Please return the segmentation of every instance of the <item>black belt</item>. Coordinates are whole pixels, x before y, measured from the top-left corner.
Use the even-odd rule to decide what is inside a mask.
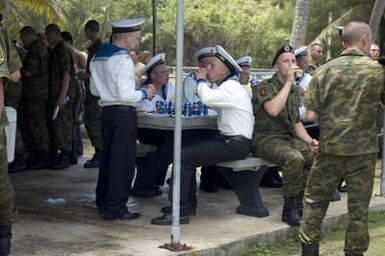
[[[113,110],[128,111],[136,111],[136,108],[132,106],[126,105],[110,105],[106,106],[103,106],[103,109],[109,110]]]
[[[251,140],[244,137],[240,135],[232,136],[221,135],[219,136],[223,139],[229,139],[239,142],[249,145],[248,144],[252,143],[251,142]]]

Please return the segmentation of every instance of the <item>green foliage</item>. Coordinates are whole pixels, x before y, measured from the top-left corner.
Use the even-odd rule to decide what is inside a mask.
[[[196,50],[202,47],[220,44],[236,58],[246,55],[253,56],[253,67],[271,67],[271,60],[276,50],[283,44],[289,41],[294,14],[295,0],[195,0],[191,1],[184,1],[184,65],[196,65],[192,57]],[[140,50],[152,50],[152,1],[134,0],[30,0],[13,0],[14,13],[18,13],[19,26],[14,26],[12,35],[16,35],[21,25],[31,25],[41,32],[49,22],[56,22],[53,14],[55,9],[59,13],[56,17],[61,17],[61,9],[68,21],[61,27],[73,33],[75,40],[75,46],[80,49],[85,49],[89,43],[86,39],[83,30],[84,23],[90,19],[97,19],[101,25],[103,41],[108,41],[111,31],[110,20],[138,17],[144,17],[146,21],[142,34]],[[307,44],[315,39],[325,41],[327,37],[332,36],[332,57],[336,56],[340,49],[339,40],[334,27],[352,19],[368,20],[374,0],[312,0],[307,33]],[[176,31],[176,20],[177,0],[157,0],[157,52],[166,52],[168,65],[175,65]],[[334,23],[328,27],[328,20],[329,12],[332,12]],[[317,38],[319,34],[323,39]],[[43,13],[48,15],[39,15]]]

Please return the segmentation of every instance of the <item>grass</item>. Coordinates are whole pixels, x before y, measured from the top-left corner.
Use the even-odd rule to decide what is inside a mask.
[[[86,130],[84,126],[84,124],[82,124],[81,127],[81,134],[83,146],[83,157],[88,158],[92,157],[94,153],[94,148],[92,147],[90,139],[88,137]]]
[[[296,236],[294,237],[290,237],[284,240],[269,245],[267,244],[259,244],[249,251],[244,253],[239,254],[239,256],[280,256],[285,255],[289,256],[300,255],[300,243]],[[339,256],[343,254],[344,238],[347,222],[345,220],[340,222],[332,228],[324,230],[323,231],[322,239],[320,247],[320,256]],[[385,212],[374,213],[370,213],[369,225],[371,241],[370,247],[366,255],[371,256],[383,256],[384,254],[383,244],[385,243]]]
[[[300,242],[297,235],[276,242],[273,244],[259,244],[250,250],[239,254],[239,256],[280,256],[285,255],[289,256],[300,255]],[[337,223],[329,228],[323,229],[320,247],[320,256],[338,256],[343,255],[344,240],[346,227],[347,227],[347,220],[335,222]],[[385,255],[384,251],[385,237],[385,212],[371,212],[369,218],[369,231],[371,240],[369,250],[365,255],[370,256],[381,256]],[[380,194],[380,185],[381,161],[377,161],[375,181],[373,194]]]

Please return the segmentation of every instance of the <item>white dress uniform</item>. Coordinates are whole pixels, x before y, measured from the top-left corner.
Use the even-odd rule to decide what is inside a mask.
[[[219,85],[217,89],[211,89],[205,80],[198,80],[197,94],[204,104],[210,107],[215,107],[218,111],[218,128],[221,134],[217,136],[208,136],[199,138],[199,142],[195,141],[185,143],[182,148],[181,177],[180,210],[180,224],[187,224],[189,221],[188,215],[195,213],[196,203],[195,171],[196,172],[195,168],[199,166],[211,166],[223,161],[229,161],[243,159],[249,154],[249,145],[251,140],[254,123],[254,119],[250,97],[247,92],[239,83],[235,75],[242,70],[231,56],[220,46],[216,46],[214,56],[224,63],[232,74]],[[151,223],[157,225],[170,225],[172,221],[171,213],[167,213],[162,216],[152,219]]]
[[[105,44],[95,55],[90,64],[91,77],[90,82],[90,87],[92,94],[100,97],[99,103],[102,107],[101,114],[101,125],[103,144],[103,149],[101,155],[98,180],[96,190],[96,205],[105,220],[126,219],[124,220],[139,218],[139,213],[132,213],[127,210],[126,204],[129,196],[130,188],[135,172],[137,125],[136,103],[147,97],[145,90],[135,90],[135,69],[126,49],[113,44]],[[144,19],[136,19],[132,20],[123,20],[112,22],[113,33],[128,33],[135,32],[140,30],[140,26],[144,23]]]

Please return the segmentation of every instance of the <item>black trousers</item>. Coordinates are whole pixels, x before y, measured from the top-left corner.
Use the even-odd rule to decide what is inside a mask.
[[[136,108],[122,105],[115,105],[113,106],[107,106],[102,108],[101,119],[101,124],[103,144],[103,149],[101,155],[98,180],[96,190],[96,204],[99,209],[102,209],[105,217],[118,217],[122,215],[127,211],[126,204],[128,200],[130,190],[135,171],[136,146],[137,128],[137,121]]]
[[[138,140],[142,143],[152,144],[157,146],[157,151],[153,154],[149,154],[145,157],[141,158],[137,158],[137,174],[135,182],[134,189],[140,189],[147,190],[154,189],[154,186],[163,186],[165,178],[168,168],[169,164],[171,164],[173,159],[173,138],[174,134],[173,131],[158,130],[154,129],[138,128]]]
[[[180,202],[181,216],[186,215],[187,209],[192,207],[196,207],[196,167],[203,166],[211,166],[224,161],[230,161],[243,159],[249,154],[249,144],[248,140],[240,141],[237,139],[229,137],[228,138],[217,136],[202,136],[200,140],[190,141],[183,145],[182,150],[181,175],[181,187]]]

